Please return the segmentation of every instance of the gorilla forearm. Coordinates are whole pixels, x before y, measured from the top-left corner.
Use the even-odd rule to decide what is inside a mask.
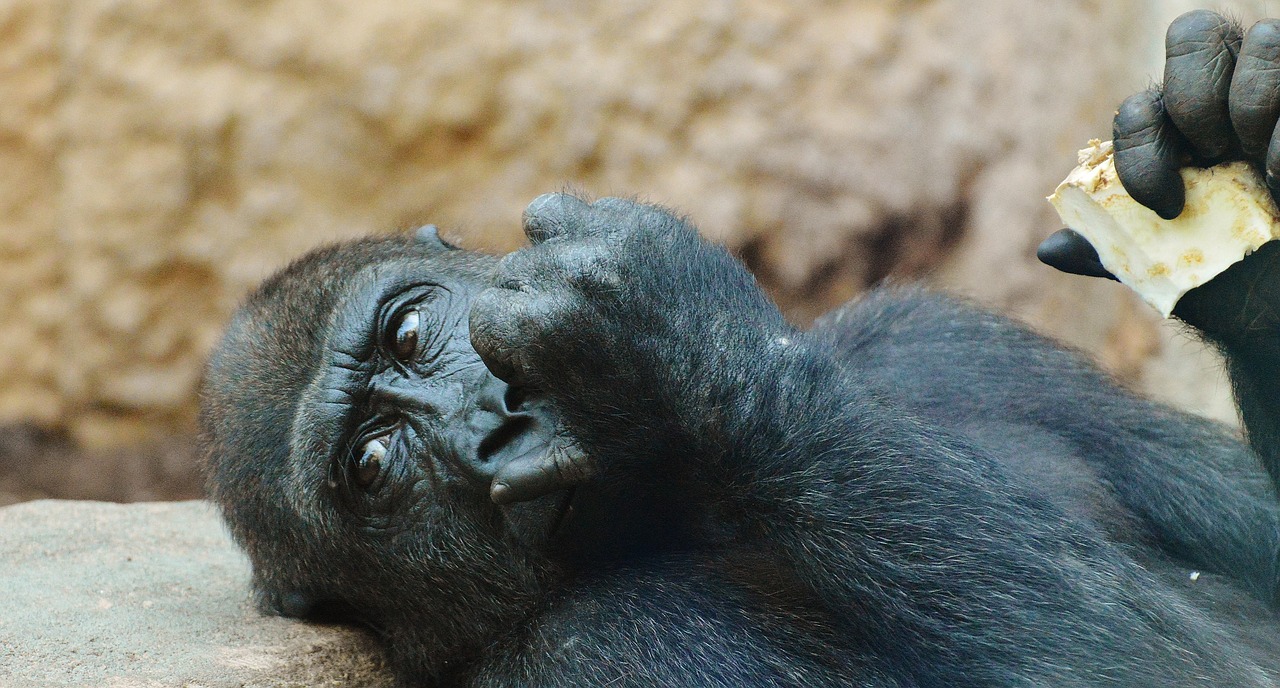
[[[1100,542],[1089,526],[1026,494],[1025,487],[1007,479],[997,461],[952,434],[903,410],[841,364],[825,340],[787,327],[738,263],[696,237],[694,230],[661,210],[610,199],[601,211],[613,222],[592,219],[593,207],[570,200],[557,201],[555,227],[622,226],[635,233],[588,253],[549,241],[529,256],[509,261],[499,283],[524,284],[550,264],[567,275],[618,276],[607,290],[582,289],[566,294],[553,284],[521,293],[550,294],[545,306],[520,305],[515,317],[535,311],[551,322],[576,322],[572,337],[538,334],[534,323],[500,326],[501,332],[525,332],[522,353],[496,353],[523,369],[508,372],[513,378],[531,380],[564,409],[568,429],[601,464],[599,481],[655,484],[710,518],[707,539],[697,546],[723,546],[746,584],[765,589],[781,585],[824,610],[841,632],[910,669],[916,681],[960,686],[1011,675],[1068,685],[1107,670],[1131,686],[1156,667],[1168,676],[1190,677],[1209,663],[1224,675],[1245,674],[1211,650],[1217,639],[1197,626],[1176,632],[1175,617],[1196,612],[1148,593],[1157,586],[1132,569],[1118,550]],[[500,309],[480,313],[481,333],[491,317],[507,317]],[[589,244],[600,239],[588,230],[574,239]],[[1032,629],[1029,641],[1015,642],[1022,629]],[[569,303],[576,317],[553,312]],[[615,326],[622,323],[647,323],[645,328]],[[590,264],[573,264],[587,254]]]
[[[1262,246],[1245,260],[1234,265],[1210,282],[1187,293],[1175,308],[1174,315],[1196,328],[1206,340],[1217,347],[1224,356],[1248,439],[1276,485],[1280,487],[1280,405],[1276,401],[1280,396],[1280,244],[1273,242]]]
[[[1280,356],[1245,352],[1232,352],[1224,346],[1226,352],[1227,368],[1248,441],[1260,459],[1275,485],[1280,485],[1280,411],[1277,407],[1277,401],[1280,397]],[[1280,581],[1273,581],[1273,595],[1280,594]]]
[[[870,384],[846,373],[806,337],[792,344],[794,355],[775,353],[772,365],[750,370],[748,391],[730,404],[728,436],[698,444],[684,456],[687,494],[702,495],[740,538],[727,546],[747,559],[769,558],[768,580],[752,581],[756,585],[778,585],[777,573],[826,611],[843,632],[897,659],[896,666],[912,666],[917,681],[940,685],[973,685],[1000,676],[1065,685],[1089,682],[1091,673],[1108,666],[1122,685],[1142,685],[1138,677],[1157,666],[1189,681],[1196,666],[1215,661],[1214,636],[1178,629],[1177,617],[1194,612],[1148,592],[1158,586],[1127,569],[1119,550],[1099,544],[1089,527],[1026,495],[1025,488],[1005,479],[997,462],[942,428],[930,426],[889,401]],[[1176,670],[1166,666],[1173,649],[1192,658]],[[1081,639],[1088,638],[1088,656],[1081,656]],[[1230,676],[1239,670],[1226,663],[1220,669]]]

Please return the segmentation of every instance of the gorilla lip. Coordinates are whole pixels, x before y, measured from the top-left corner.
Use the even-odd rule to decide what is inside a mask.
[[[572,519],[573,504],[578,492],[577,487],[569,487],[537,498],[500,505],[494,504],[503,515],[508,531],[519,541],[525,545],[537,549],[549,547],[555,548],[560,540],[560,536]]]

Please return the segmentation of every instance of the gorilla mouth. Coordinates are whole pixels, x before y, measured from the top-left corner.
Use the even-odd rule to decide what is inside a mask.
[[[541,456],[553,446],[558,420],[552,408],[538,395],[522,387],[510,386],[502,393],[502,421],[480,440],[474,450],[474,465],[479,467],[487,485],[510,463]],[[533,545],[544,546],[554,541],[572,512],[576,486],[555,490],[536,498],[501,507],[507,516],[508,526],[520,540]]]
[[[561,533],[572,520],[574,500],[577,494],[577,487],[571,487],[531,500],[500,506],[508,532],[524,545],[539,549],[555,548],[560,539]]]

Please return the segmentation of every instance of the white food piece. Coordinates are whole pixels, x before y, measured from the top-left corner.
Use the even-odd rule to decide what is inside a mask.
[[[1184,211],[1174,220],[1166,220],[1129,197],[1115,173],[1112,143],[1093,140],[1079,155],[1079,163],[1049,198],[1065,225],[1084,236],[1094,246],[1105,268],[1168,318],[1181,295],[1206,282],[1266,242],[1280,236],[1280,215],[1261,178],[1246,162],[1233,162],[1206,169],[1186,168],[1180,171],[1187,190]]]

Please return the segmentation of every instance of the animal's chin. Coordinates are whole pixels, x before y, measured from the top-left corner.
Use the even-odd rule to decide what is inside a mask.
[[[565,524],[571,517],[576,488],[567,488],[532,500],[510,504],[502,507],[507,529],[514,538],[525,545],[540,549],[548,548],[555,543]]]

